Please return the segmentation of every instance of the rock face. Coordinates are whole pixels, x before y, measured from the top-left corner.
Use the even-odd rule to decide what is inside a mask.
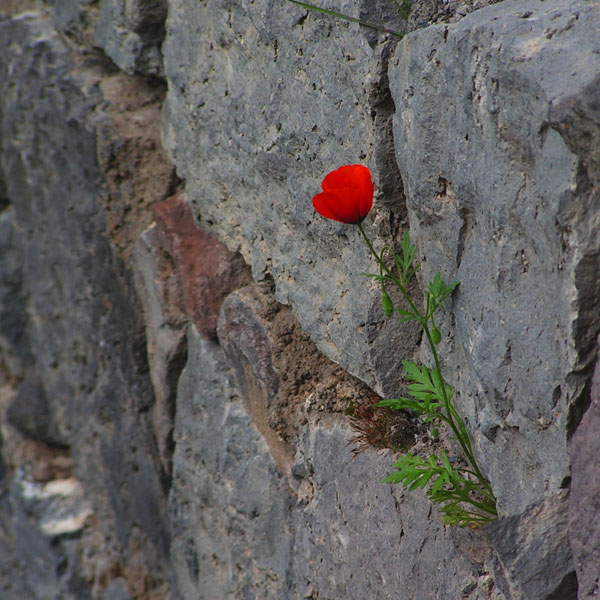
[[[398,160],[403,177],[412,230],[427,261],[424,271],[429,278],[437,269],[462,282],[453,306],[456,323],[447,366],[453,377],[458,403],[469,424],[496,493],[502,515],[517,515],[528,506],[558,493],[569,482],[570,464],[567,441],[587,394],[586,387],[597,350],[593,343],[598,327],[598,226],[595,149],[598,121],[589,90],[595,89],[600,62],[594,50],[600,17],[597,7],[583,3],[517,2],[484,9],[451,28],[438,26],[407,37],[392,62],[390,77],[396,106],[395,129]],[[585,56],[575,71],[565,57],[578,48]],[[566,539],[566,521],[555,535]],[[530,589],[523,597],[534,598]]]
[[[69,447],[80,479],[105,539],[102,561],[97,563],[97,579],[118,571],[137,579],[140,592],[166,586],[168,542],[165,481],[157,464],[154,437],[145,415],[153,403],[139,306],[132,292],[130,276],[108,235],[104,207],[110,200],[99,162],[101,132],[110,117],[109,111],[94,112],[111,101],[100,93],[99,81],[108,74],[98,65],[81,69],[47,17],[33,13],[0,24],[0,44],[5,50],[0,80],[1,98],[2,177],[12,213],[13,245],[20,265],[20,287],[15,289],[24,300],[17,313],[26,326],[24,337],[2,336],[12,343],[2,351],[13,355],[12,342],[17,339],[17,355],[23,358],[22,339],[29,340],[27,371],[38,373],[57,432],[26,431]],[[20,556],[26,565],[38,552],[34,546],[22,548]],[[28,394],[19,394],[17,402],[28,402]],[[132,574],[135,561],[143,568]],[[27,407],[21,406],[18,411],[22,416]]]
[[[572,465],[572,478],[569,508],[569,527],[570,541],[573,551],[580,592],[579,597],[586,600],[597,597],[600,587],[600,574],[598,567],[600,560],[600,536],[598,522],[595,516],[599,510],[600,489],[597,458],[600,451],[600,442],[597,433],[600,422],[600,369],[596,365],[591,388],[591,403],[572,439],[571,445]]]
[[[381,317],[378,293],[370,293],[362,273],[374,271],[356,230],[326,221],[314,213],[310,198],[320,190],[319,183],[326,173],[344,163],[367,162],[372,168],[380,194],[377,205],[382,230],[397,230],[404,213],[398,175],[390,159],[391,133],[389,123],[391,104],[381,85],[392,44],[389,40],[372,48],[356,26],[341,26],[295,8],[265,1],[252,4],[220,2],[205,4],[185,0],[171,3],[164,48],[166,73],[171,84],[165,105],[164,140],[181,177],[185,177],[191,206],[197,220],[217,234],[233,252],[239,250],[251,266],[255,279],[273,276],[278,301],[292,305],[303,327],[325,354],[385,393],[392,393],[399,381],[399,356],[413,353],[417,336],[410,327],[393,327]],[[365,290],[361,295],[348,293],[357,289]],[[398,354],[387,351],[390,346],[398,348]]]
[[[47,2],[46,9],[10,0],[0,6],[0,594],[9,600],[59,598],[116,600],[221,598],[314,599],[568,600],[597,598],[600,584],[598,457],[600,290],[598,187],[600,183],[600,9],[588,0],[437,1],[416,1],[407,20],[386,0],[326,6],[407,34],[398,37],[277,1],[116,0]],[[391,424],[380,435],[374,405],[381,395],[400,395],[404,385],[401,359],[430,360],[416,327],[383,317],[377,283],[362,274],[377,271],[356,229],[316,216],[310,201],[325,173],[344,163],[369,165],[376,188],[373,212],[364,223],[377,249],[397,248],[405,230],[417,244],[422,265],[415,293],[438,271],[461,282],[441,319],[440,355],[479,462],[498,497],[499,520],[475,531],[449,528],[423,493],[381,483],[393,463]],[[433,444],[410,415],[396,415],[404,424],[402,444]]]

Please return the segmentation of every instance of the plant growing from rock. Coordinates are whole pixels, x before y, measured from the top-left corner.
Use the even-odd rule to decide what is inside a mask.
[[[497,519],[496,500],[490,484],[482,473],[476,461],[466,427],[452,402],[453,390],[443,377],[436,346],[441,342],[441,335],[435,323],[435,316],[460,283],[447,283],[439,272],[425,290],[424,307],[420,308],[409,293],[409,284],[420,267],[416,260],[416,251],[407,234],[403,237],[399,255],[387,247],[377,253],[361,224],[372,208],[374,188],[369,169],[361,165],[346,165],[328,174],[322,182],[322,192],[313,197],[313,205],[316,211],[324,217],[344,223],[357,225],[371,253],[379,266],[379,273],[368,275],[381,283],[382,307],[387,318],[397,314],[402,322],[416,321],[422,328],[432,356],[432,366],[418,365],[410,361],[403,361],[408,384],[406,397],[383,399],[376,405],[396,411],[409,411],[431,428],[432,438],[439,435],[439,425],[445,425],[462,450],[464,466],[450,459],[445,451],[424,457],[407,453],[400,456],[393,465],[395,470],[383,480],[388,483],[402,483],[408,490],[425,489],[431,501],[439,505],[443,521],[451,525],[476,526]],[[385,287],[395,285],[400,290],[407,307],[395,307]],[[390,255],[393,261],[390,266],[386,261],[386,255]]]

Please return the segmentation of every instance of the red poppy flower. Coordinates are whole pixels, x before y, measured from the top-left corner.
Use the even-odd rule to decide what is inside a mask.
[[[362,165],[347,165],[334,170],[325,177],[322,183],[323,192],[313,197],[313,205],[316,211],[324,217],[348,224],[357,224],[362,222],[372,208],[374,188],[369,169]]]

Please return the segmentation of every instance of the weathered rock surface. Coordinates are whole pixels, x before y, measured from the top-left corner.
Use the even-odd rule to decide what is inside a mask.
[[[500,561],[507,550],[515,554],[505,569],[516,598],[576,597],[576,586],[567,538],[566,505],[552,502],[569,482],[570,468],[567,439],[586,400],[586,387],[597,352],[594,342],[598,327],[600,265],[598,260],[599,224],[595,140],[598,126],[595,102],[588,95],[596,88],[600,62],[597,48],[600,14],[597,5],[584,2],[526,2],[505,3],[478,11],[453,26],[438,26],[407,36],[399,46],[389,72],[396,107],[395,134],[398,161],[404,181],[412,233],[425,259],[424,276],[429,279],[437,270],[462,282],[452,305],[454,335],[446,350],[446,365],[456,391],[457,405],[466,416],[479,455],[497,496],[501,515],[515,515],[515,531],[506,546],[498,547]],[[528,516],[549,509],[550,526]],[[570,56],[580,56],[575,70]]]
[[[324,220],[314,213],[310,198],[320,190],[319,183],[326,173],[343,163],[365,162],[371,166],[379,191],[375,211],[378,230],[388,235],[397,231],[404,214],[400,183],[391,155],[390,102],[384,87],[386,58],[391,50],[391,40],[370,46],[362,28],[307,12],[285,3],[197,2],[184,0],[171,3],[164,46],[166,71],[170,84],[166,102],[163,139],[182,177],[186,179],[188,197],[197,220],[210,229],[234,251],[240,250],[258,280],[272,274],[279,302],[292,306],[303,328],[325,354],[368,383],[389,394],[398,387],[400,357],[412,354],[418,337],[410,326],[399,327],[383,320],[378,291],[360,274],[375,270],[357,229]]]
[[[283,2],[232,0],[49,0],[38,13],[33,2],[0,1],[0,594],[10,600],[58,598],[117,600],[195,598],[385,598],[503,600],[587,600],[598,596],[598,381],[590,382],[598,349],[600,130],[600,9],[585,0],[509,0],[479,11],[490,0],[418,0],[406,22],[388,0],[326,6],[410,33],[403,41]],[[326,172],[348,161],[370,165],[377,189],[374,211],[365,224],[377,247],[396,245],[408,225],[424,259],[425,280],[437,270],[462,281],[443,318],[441,352],[482,466],[498,495],[502,519],[481,531],[448,529],[423,494],[380,483],[394,459],[379,443],[349,426],[370,426],[377,393],[401,393],[401,358],[428,358],[414,329],[383,319],[377,285],[359,274],[375,270],[356,229],[316,217],[310,202]],[[405,415],[404,445],[423,431]],[[166,30],[164,73],[159,45]],[[163,139],[182,181],[160,145]]]
[[[86,53],[97,46],[122,70],[130,74],[138,73],[151,76],[163,76],[161,46],[164,35],[164,24],[167,12],[167,0],[102,0],[98,2],[87,0],[49,0],[48,4],[52,5],[52,15],[58,29],[77,41]]]
[[[568,599],[577,597],[577,579],[574,568],[572,551],[569,542],[567,524],[567,493],[564,491],[529,507],[521,515],[504,518],[488,525],[487,529],[491,543],[498,557],[502,571],[495,570],[495,579],[499,582],[505,582],[505,586],[500,586],[506,597],[513,600]]]
[[[569,476],[567,445],[569,415],[581,401],[596,350],[593,344],[599,297],[597,251],[600,213],[595,209],[597,193],[585,168],[594,162],[576,142],[565,143],[557,106],[568,105],[568,119],[574,120],[600,67],[600,58],[594,51],[600,19],[598,6],[584,2],[527,2],[502,3],[482,10],[449,27],[437,26],[407,37],[397,51],[390,73],[397,112],[395,124],[397,155],[405,185],[413,234],[427,260],[423,268],[427,278],[438,269],[462,282],[453,304],[456,324],[447,364],[457,391],[457,403],[467,417],[480,456],[491,479],[503,514],[517,514],[530,504],[559,491]],[[575,71],[566,56],[582,56]]]
[[[172,531],[171,562],[177,587],[183,598],[283,598],[293,539],[289,523],[290,494],[264,439],[252,423],[232,383],[231,372],[220,347],[214,342],[206,340],[191,327],[189,333],[189,360],[180,380],[175,431],[174,473],[169,503],[169,513]]]
[[[353,434],[340,418],[316,412],[299,431],[291,477],[283,477],[264,438],[251,419],[234,387],[228,363],[219,345],[204,340],[193,327],[189,330],[190,356],[180,382],[175,433],[174,479],[169,504],[174,533],[171,550],[178,590],[184,598],[208,597],[213,598],[394,598],[401,588],[407,597],[451,599],[460,598],[502,598],[488,571],[490,549],[480,534],[452,531],[431,515],[431,506],[422,494],[405,494],[380,482],[389,468],[390,456],[369,452],[353,457],[348,448]]]
[[[95,29],[95,41],[121,69],[128,73],[138,72],[147,75],[162,75],[162,57],[160,48],[164,35],[164,24],[167,12],[167,0],[101,0],[100,10]]]
[[[591,389],[591,403],[571,441],[572,477],[569,499],[569,539],[573,552],[579,587],[579,598],[586,600],[599,597],[600,592],[600,525],[597,516],[600,511],[600,464],[598,460],[600,453],[600,390],[600,368],[597,364],[593,377]]]
[[[0,75],[2,163],[1,169],[14,226],[13,245],[21,264],[20,294],[25,306],[27,340],[60,438],[71,446],[77,476],[105,534],[102,553],[117,564],[132,586],[148,593],[165,585],[168,544],[166,521],[166,497],[153,434],[145,415],[153,400],[145,354],[145,343],[140,313],[132,292],[130,276],[108,238],[103,205],[109,198],[98,158],[98,131],[106,125],[107,113],[94,111],[110,100],[101,94],[97,81],[108,74],[98,65],[79,66],[50,20],[39,13],[32,13],[0,23],[0,46],[4,49]],[[138,560],[144,567],[137,572],[127,571]],[[90,579],[106,577],[106,573],[96,572]]]
[[[218,314],[225,297],[235,289],[249,283],[251,279],[241,255],[232,253],[213,235],[197,228],[184,195],[171,197],[154,205],[153,210],[159,239],[165,250],[171,257],[179,280],[186,312],[199,331],[208,338],[215,338],[217,334],[217,322]]]

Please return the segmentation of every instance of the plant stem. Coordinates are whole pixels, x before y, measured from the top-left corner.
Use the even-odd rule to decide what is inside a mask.
[[[385,263],[375,250],[361,223],[359,223],[358,227],[371,253],[379,265],[381,269],[400,290],[413,313],[422,326],[425,333],[437,372],[440,377],[444,406],[446,410],[447,422],[450,426],[465,455],[465,457],[472,468],[476,477],[487,491],[487,495],[492,499],[493,493],[490,485],[479,469],[474,457],[469,437],[462,419],[452,404],[446,388],[446,383],[441,371],[441,367],[438,355],[431,333],[428,322],[429,304],[430,300],[427,296],[427,309],[425,317],[417,308],[401,281]]]
[[[304,8],[342,19],[359,24],[366,27],[394,35],[399,38],[403,38],[403,34],[379,25],[367,22],[360,19],[331,10],[298,0],[287,0],[290,2]]]

